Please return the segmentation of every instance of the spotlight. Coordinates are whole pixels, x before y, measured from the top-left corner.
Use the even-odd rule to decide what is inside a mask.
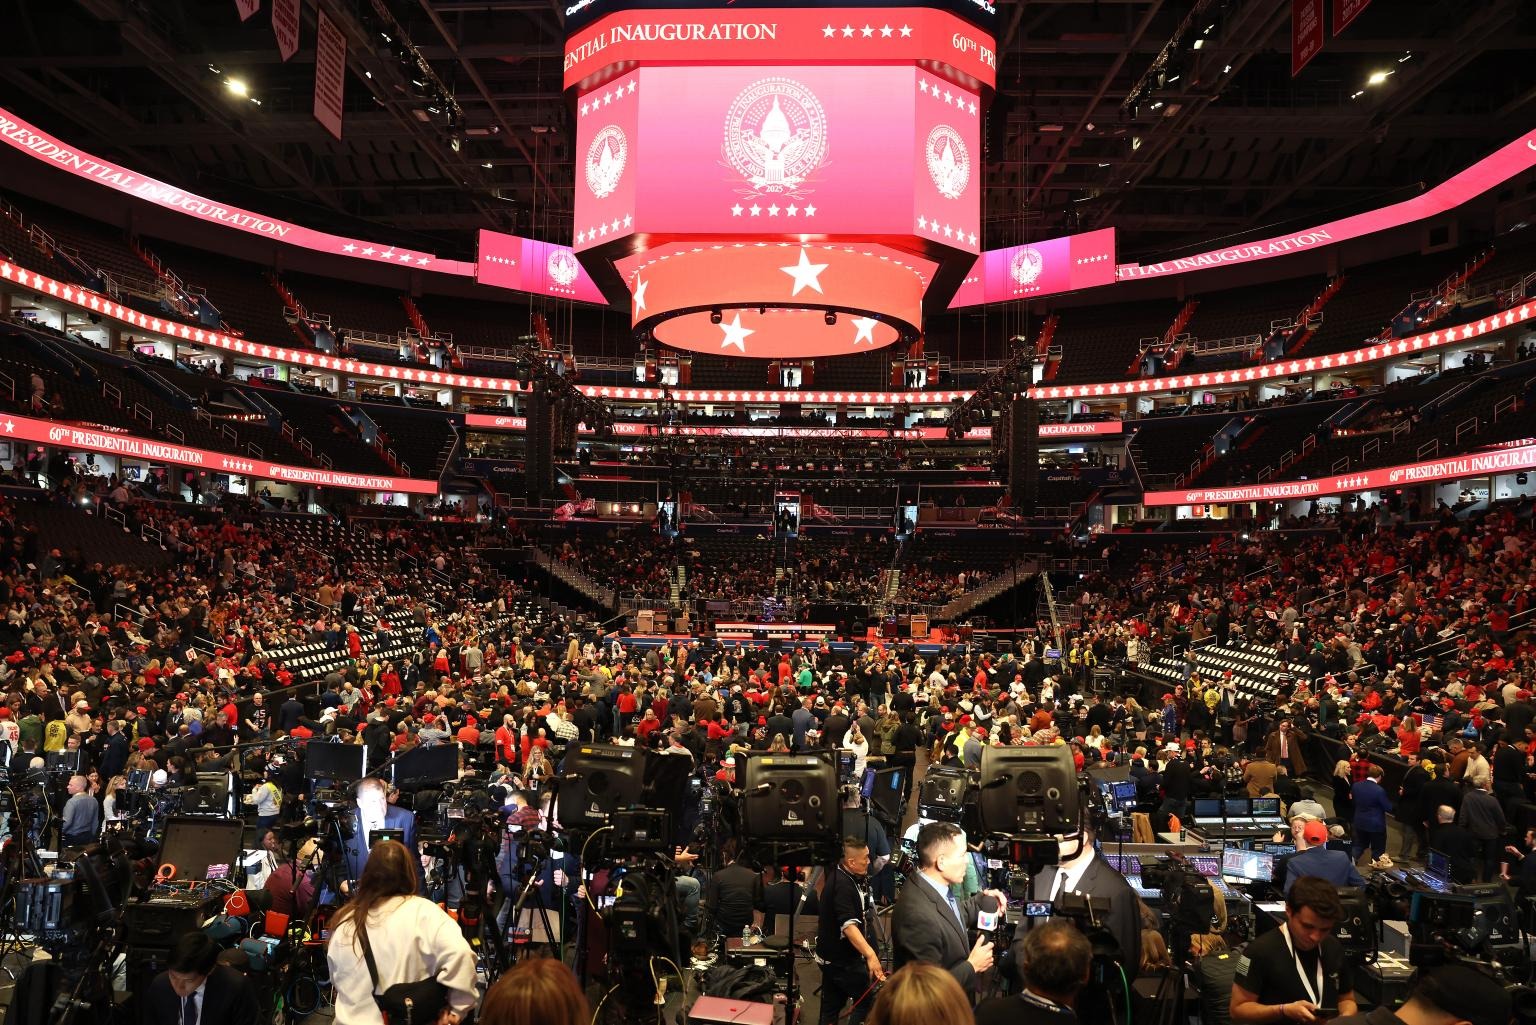
[[[720,308],[711,309],[710,316],[710,323],[716,325],[721,324],[723,320],[723,314]]]
[[[834,326],[837,322],[837,315],[835,311],[827,311],[824,316],[824,320],[827,326]]]
[[[248,96],[248,86],[243,80],[236,78],[228,78],[224,83],[229,92],[236,96],[243,97]]]
[[[1366,85],[1370,86],[1376,86],[1384,83],[1390,75],[1395,72],[1391,70],[1385,71],[1375,71],[1368,77]]]
[[[462,143],[462,139],[460,135],[457,131],[450,131],[448,134],[448,143],[450,148],[454,153],[458,153],[461,149]]]

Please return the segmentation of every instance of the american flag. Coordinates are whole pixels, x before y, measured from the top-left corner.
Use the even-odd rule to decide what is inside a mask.
[[[1440,731],[1444,725],[1444,715],[1441,713],[1435,713],[1425,716],[1424,720],[1426,724],[1430,726],[1433,731]]]

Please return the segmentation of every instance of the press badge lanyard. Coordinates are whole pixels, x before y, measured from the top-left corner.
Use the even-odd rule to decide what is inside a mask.
[[[1309,1000],[1316,1006],[1322,1007],[1320,996],[1324,988],[1324,977],[1321,950],[1318,951],[1318,960],[1316,972],[1316,990],[1309,980],[1290,937],[1288,923],[1281,927],[1282,936],[1293,959],[1301,982],[1308,995]]]

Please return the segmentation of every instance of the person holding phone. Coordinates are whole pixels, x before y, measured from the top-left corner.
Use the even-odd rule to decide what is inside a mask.
[[[1314,1023],[1357,1013],[1351,969],[1340,941],[1333,936],[1334,927],[1344,914],[1335,884],[1314,875],[1297,878],[1286,896],[1286,922],[1248,944],[1240,953],[1230,1000],[1231,1021],[1240,1025],[1268,1025],[1285,1022]]]

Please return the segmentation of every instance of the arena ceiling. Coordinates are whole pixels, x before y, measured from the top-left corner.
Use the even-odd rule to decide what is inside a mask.
[[[1536,82],[1530,74],[1536,42],[1536,6],[1519,0],[1376,0],[1294,80],[1290,68],[1291,0],[999,0],[1000,92],[989,117],[985,245],[990,247],[1109,224],[1121,230],[1121,258],[1155,257],[1267,227],[1302,224],[1402,197],[1445,177],[1514,137],[1536,119]],[[273,42],[267,3],[243,24],[232,0],[0,0],[7,30],[0,39],[0,91],[4,104],[55,135],[191,190],[318,227],[353,231],[381,223],[439,252],[470,256],[474,229],[487,226],[557,240],[570,239],[573,121],[561,88],[562,4],[557,0],[302,0],[304,23],[300,52],[284,64]],[[342,25],[350,39],[344,139],[335,141],[311,115],[316,9]],[[434,113],[436,85],[398,56],[401,29],[464,114],[460,124]],[[231,77],[247,85],[244,98],[227,89]]]

